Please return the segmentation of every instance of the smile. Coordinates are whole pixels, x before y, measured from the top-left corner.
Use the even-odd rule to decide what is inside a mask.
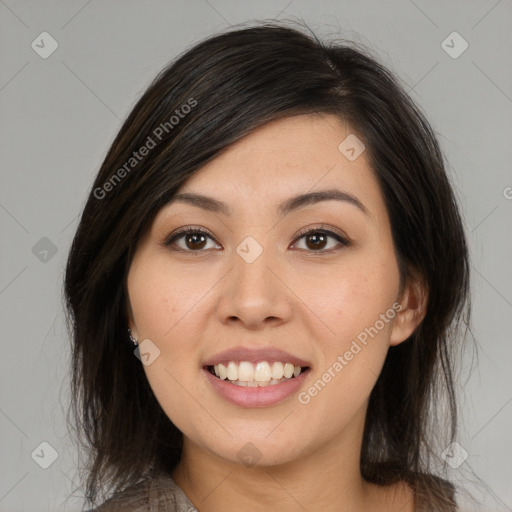
[[[230,361],[226,364],[221,363],[211,366],[206,367],[208,371],[220,379],[235,385],[247,387],[262,387],[276,385],[297,377],[303,372],[310,368],[277,361],[272,362],[262,361],[255,364],[247,361],[242,361],[238,363],[234,361]]]
[[[294,366],[290,363],[260,361],[254,365],[245,361],[239,362],[230,361],[225,364],[221,363],[204,367],[202,372],[208,384],[214,392],[225,400],[239,407],[250,408],[266,407],[274,405],[299,392],[305,381],[311,375],[311,367]]]

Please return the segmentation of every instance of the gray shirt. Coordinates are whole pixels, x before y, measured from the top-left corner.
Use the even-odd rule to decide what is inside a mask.
[[[169,475],[162,475],[141,482],[112,497],[97,508],[85,512],[199,512],[183,491]],[[475,512],[484,511],[471,499],[467,501],[461,496],[458,501],[459,508],[456,509],[461,512]],[[433,512],[433,508],[419,495],[416,499],[416,512]]]
[[[97,508],[87,512],[159,512],[163,511],[168,512],[199,512],[197,510],[182,490],[170,476],[161,476],[141,482],[127,489],[120,494],[109,499]]]

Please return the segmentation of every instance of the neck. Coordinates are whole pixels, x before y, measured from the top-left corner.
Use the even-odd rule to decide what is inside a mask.
[[[237,511],[264,512],[277,509],[281,512],[295,512],[299,510],[321,510],[325,512],[388,510],[386,503],[395,506],[399,503],[403,505],[411,500],[404,495],[407,491],[402,487],[398,497],[396,487],[393,493],[394,497],[390,502],[388,489],[379,488],[365,481],[360,474],[359,463],[365,411],[339,435],[312,451],[302,453],[293,460],[278,465],[249,467],[225,459],[203,448],[185,437],[181,461],[171,475],[200,512],[218,512],[232,509],[233,503],[237,504]],[[405,507],[401,512],[408,512],[414,509]]]

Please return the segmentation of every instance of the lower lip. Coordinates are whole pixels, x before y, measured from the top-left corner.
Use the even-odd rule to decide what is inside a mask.
[[[247,387],[231,384],[211,374],[208,370],[203,368],[207,378],[216,392],[228,401],[238,406],[250,408],[270,406],[280,402],[296,392],[297,392],[312,369],[309,369],[298,376],[282,383],[278,384],[261,387]]]

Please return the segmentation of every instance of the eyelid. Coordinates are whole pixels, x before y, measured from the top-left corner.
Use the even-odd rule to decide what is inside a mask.
[[[174,240],[186,234],[193,233],[200,233],[205,235],[209,237],[217,243],[218,243],[215,238],[211,233],[211,232],[204,228],[199,226],[190,225],[184,226],[179,228],[164,239],[163,245],[167,246],[171,245]],[[203,251],[186,251],[189,252],[205,252]]]
[[[336,239],[343,247],[350,245],[352,243],[347,236],[339,233],[337,229],[332,227],[322,224],[318,226],[310,226],[303,228],[297,233],[294,235],[292,247],[301,239],[305,236],[311,233],[322,233],[329,237]],[[189,225],[181,227],[176,230],[164,240],[163,245],[166,247],[170,246],[175,240],[187,234],[194,233],[200,233],[212,239],[215,243],[219,245],[217,241],[210,231],[200,226]],[[322,254],[323,253],[330,253],[339,249],[336,248],[332,248],[330,249],[314,251],[312,250],[307,252]],[[208,252],[205,250],[199,250],[195,251],[178,248],[174,250],[192,253]]]
[[[294,236],[294,240],[296,240],[303,237],[303,236],[311,233],[322,232],[330,236],[339,240],[345,245],[350,245],[350,239],[344,234],[340,233],[338,229],[324,224],[322,224],[318,226],[310,226],[303,228]]]

